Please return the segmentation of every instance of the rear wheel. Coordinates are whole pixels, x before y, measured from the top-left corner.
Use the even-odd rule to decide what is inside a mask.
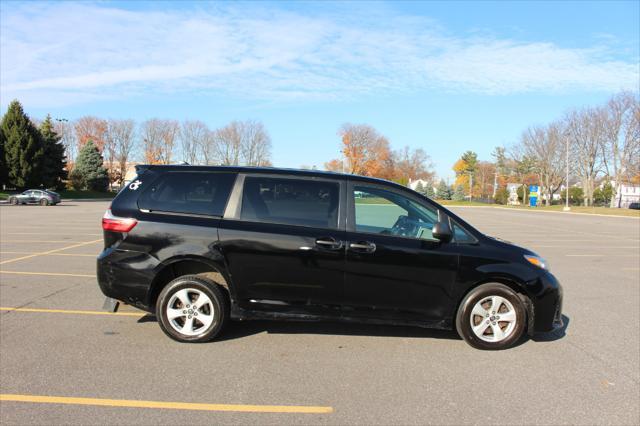
[[[509,348],[519,341],[523,334],[526,320],[526,311],[523,303],[518,294],[505,285],[496,283],[488,283],[480,286],[471,291],[465,298],[459,307],[456,319],[456,324],[458,332],[465,341],[472,346],[479,349],[496,350]]]
[[[172,339],[182,342],[204,342],[209,341],[216,337],[228,319],[229,313],[229,306],[227,297],[224,289],[214,282],[208,279],[191,275],[187,275],[171,281],[161,292],[156,303],[156,316],[163,331]]]
[[[41,206],[45,206],[49,205],[49,204],[48,200],[43,198],[44,199],[41,199],[39,203]]]

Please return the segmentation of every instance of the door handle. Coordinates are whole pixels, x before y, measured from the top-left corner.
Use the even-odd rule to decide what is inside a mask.
[[[370,242],[359,242],[355,243],[351,243],[349,244],[349,248],[360,252],[372,253],[376,251],[376,246],[374,243]]]
[[[337,250],[341,249],[343,245],[342,241],[335,240],[334,238],[320,238],[316,239],[315,244],[324,248],[333,250]]]

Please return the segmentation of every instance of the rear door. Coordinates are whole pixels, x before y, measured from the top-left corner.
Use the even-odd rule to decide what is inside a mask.
[[[349,182],[348,189],[349,210],[345,283],[345,316],[354,316],[426,322],[440,321],[449,311],[452,301],[451,297],[458,266],[458,254],[455,244],[443,243],[433,238],[431,231],[438,218],[438,211],[435,206],[405,191],[390,186],[356,182]]]
[[[238,183],[242,187],[235,203],[232,199],[219,226],[220,243],[236,290],[238,303],[245,309],[301,313],[339,315],[339,304],[343,289],[345,245],[345,181],[338,179],[274,175],[240,175]]]

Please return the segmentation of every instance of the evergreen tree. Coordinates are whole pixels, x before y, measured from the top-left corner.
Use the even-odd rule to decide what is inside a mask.
[[[453,194],[452,199],[456,201],[463,201],[465,198],[465,193],[464,188],[462,185],[458,185],[456,188],[454,193]]]
[[[449,187],[445,182],[444,180],[441,180],[437,188],[437,198],[443,200],[450,200],[451,198],[451,192]]]
[[[83,190],[106,191],[108,184],[108,174],[106,169],[103,165],[103,158],[98,149],[95,145],[92,140],[89,140],[80,151],[73,169],[70,176],[74,189],[79,190]]]
[[[421,181],[420,180],[416,186],[415,191],[421,194],[425,193],[424,192],[424,187]]]
[[[42,169],[44,153],[40,134],[23,110],[22,105],[15,99],[10,105],[0,124],[0,131],[3,135],[5,168],[8,182],[19,188],[34,187],[40,187],[42,183]]]
[[[66,164],[65,153],[65,149],[62,143],[60,142],[61,138],[54,130],[50,115],[49,114],[40,126],[40,131],[45,154],[43,164],[42,181],[46,188],[59,188],[63,180],[66,176],[65,168]]]
[[[424,195],[431,199],[434,199],[436,195],[432,184],[430,183],[428,183],[425,189]]]
[[[5,158],[5,149],[6,139],[0,127],[0,188],[7,184],[7,168]]]

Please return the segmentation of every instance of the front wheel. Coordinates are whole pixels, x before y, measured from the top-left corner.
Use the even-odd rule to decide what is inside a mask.
[[[489,350],[497,350],[509,348],[519,341],[525,328],[526,316],[526,311],[523,303],[519,296],[510,288],[500,283],[487,283],[479,286],[471,291],[461,303],[456,318],[456,324],[458,332],[465,341],[475,348]]]
[[[228,319],[229,313],[229,305],[224,289],[209,279],[191,275],[187,275],[171,281],[161,292],[156,303],[156,315],[161,328],[172,339],[182,342],[204,342],[209,341],[216,337]]]
[[[42,206],[48,206],[49,204],[48,200],[46,199],[41,199],[39,203]]]
[[[12,205],[17,205],[18,203],[18,199],[14,197],[13,197],[9,199],[9,203]]]

